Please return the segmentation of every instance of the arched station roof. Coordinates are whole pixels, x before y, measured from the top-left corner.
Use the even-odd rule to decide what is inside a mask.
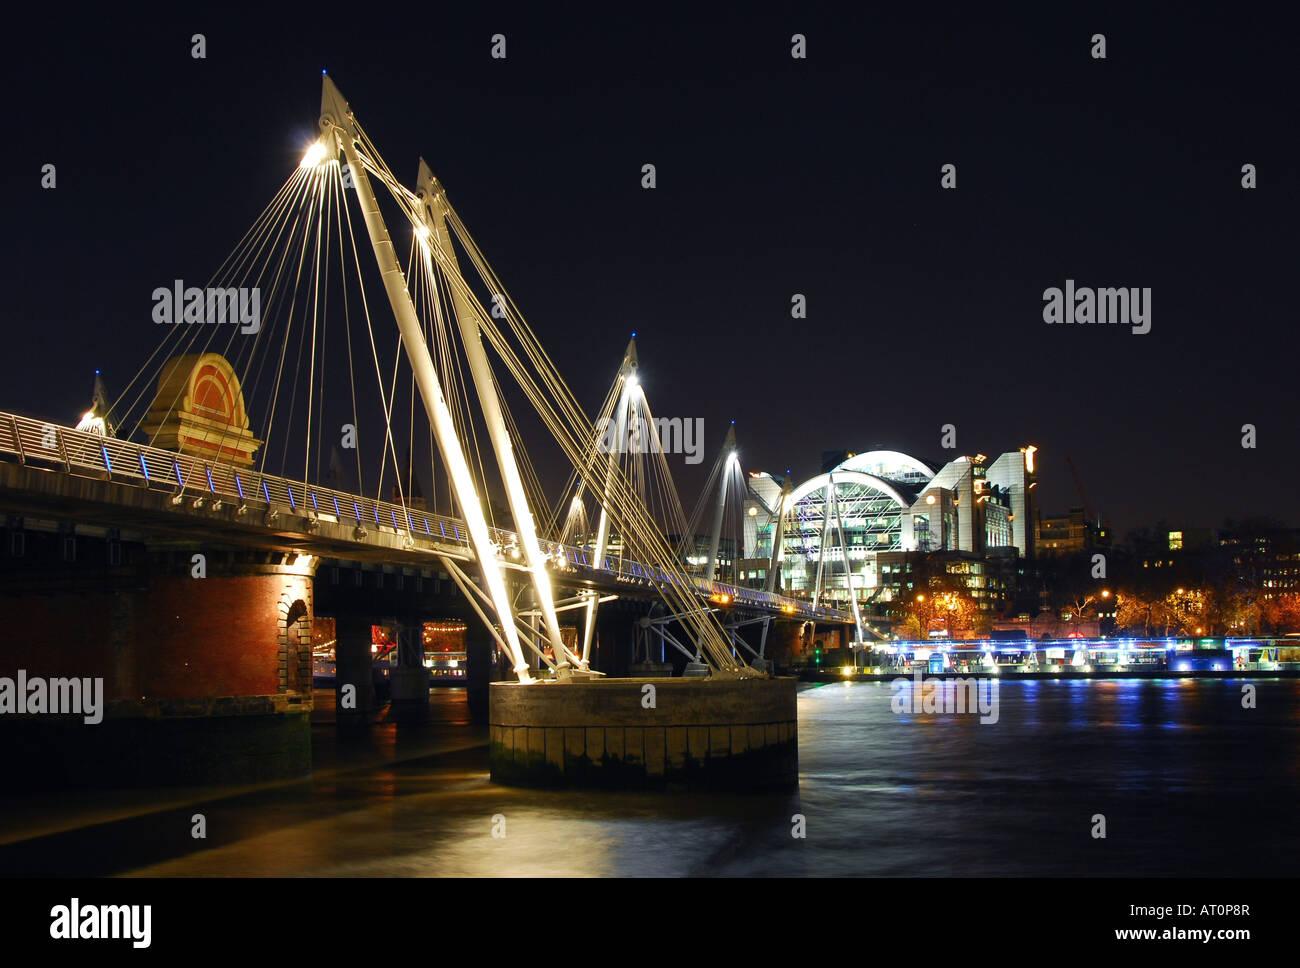
[[[856,484],[878,492],[894,501],[902,509],[910,508],[915,496],[908,497],[898,482],[892,482],[876,476],[858,471],[837,469],[831,472],[818,475],[805,481],[792,491],[786,499],[785,507],[787,511],[796,505],[805,497],[825,488],[832,478],[837,486],[845,484]]]
[[[835,471],[859,471],[890,480],[905,480],[916,475],[922,475],[927,481],[935,476],[936,470],[927,463],[904,453],[887,450],[876,450],[854,455],[839,465]]]

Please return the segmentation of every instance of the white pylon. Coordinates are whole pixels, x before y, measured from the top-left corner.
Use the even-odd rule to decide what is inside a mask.
[[[788,474],[783,483],[778,506],[777,517],[774,528],[774,536],[766,585],[766,590],[769,594],[774,592],[779,578],[779,571],[783,564],[784,552],[783,545],[787,504],[791,490]]]
[[[734,464],[739,463],[735,450],[735,430],[734,421],[729,428],[723,444],[722,455],[723,464],[721,469],[718,494],[715,509],[715,515],[709,552],[705,565],[703,576],[706,581],[714,581],[714,572],[718,555],[730,473]],[[688,536],[688,540],[693,542],[693,536]]]
[[[348,104],[329,77],[324,76],[320,124],[323,137],[341,149],[351,170],[351,177],[385,287],[437,444],[446,464],[455,498],[465,519],[470,538],[514,664],[513,669],[521,683],[534,682],[522,651],[500,563],[491,541],[485,515],[446,400],[431,359],[401,267],[357,147],[354,120]]]
[[[448,286],[463,345],[491,441],[505,485],[507,498],[520,542],[524,563],[532,579],[548,637],[552,643],[558,673],[561,677],[581,659],[563,645],[546,558],[541,551],[534,522],[487,356],[483,346],[478,313],[461,287]],[[420,158],[416,193],[421,198],[420,214],[430,238],[420,235],[421,248],[433,279],[432,262],[436,249],[440,259],[445,259],[443,272],[459,275],[459,268],[446,226],[447,204],[445,193],[424,160]]]
[[[603,569],[603,562],[608,542],[610,525],[607,507],[611,502],[611,491],[619,457],[627,431],[629,412],[637,385],[637,355],[635,336],[628,343],[618,376],[621,385],[615,413],[615,434],[612,447],[607,455],[606,491],[605,500],[600,502],[596,539],[593,551],[593,568]],[[586,608],[579,668],[588,669],[599,595],[592,591]]]
[[[818,564],[812,600],[812,605],[814,609],[818,607],[820,599],[825,565],[827,544],[829,540],[832,522],[833,480],[828,474],[828,482],[825,489],[823,522],[818,559]]]
[[[850,557],[850,548],[845,533],[839,502],[834,490],[833,474],[829,475],[828,492],[834,502],[834,512],[839,536],[840,544],[846,567],[846,577],[855,625],[855,630],[858,642],[862,642],[862,632],[863,628],[853,578],[853,569]]]
[[[791,490],[788,474],[782,485],[782,489],[778,503],[769,568],[766,583],[766,590],[770,595],[775,591],[784,557],[783,548],[786,506]],[[765,657],[765,645],[772,616],[768,616],[763,623],[760,641],[759,658]]]

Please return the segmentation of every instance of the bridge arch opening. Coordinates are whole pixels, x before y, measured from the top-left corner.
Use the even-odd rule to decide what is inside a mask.
[[[279,624],[280,687],[282,693],[300,693],[311,690],[311,619],[309,610],[304,600],[299,598],[290,601],[286,595],[279,604],[280,617]]]

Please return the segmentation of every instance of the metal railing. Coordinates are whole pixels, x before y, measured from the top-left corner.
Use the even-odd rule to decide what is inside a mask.
[[[403,536],[417,543],[451,544],[473,556],[468,531],[461,520],[416,508],[317,486],[164,449],[82,431],[7,412],[0,412],[0,457],[16,458],[19,463],[58,469],[75,476],[89,477],[170,492],[175,503],[210,501],[213,507],[230,503],[243,512],[252,508],[274,517],[281,514],[343,524]],[[658,567],[607,554],[598,568],[588,549],[541,539],[542,552],[558,565],[608,572],[621,580],[646,584],[676,584],[679,580]],[[844,613],[760,590],[740,587],[697,577],[690,579],[702,596],[833,621],[847,621]],[[489,528],[490,535],[500,554],[507,555],[518,546],[517,535],[504,529]]]

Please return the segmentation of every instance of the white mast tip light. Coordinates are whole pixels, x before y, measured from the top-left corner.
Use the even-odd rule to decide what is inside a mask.
[[[318,140],[310,146],[304,155],[300,163],[300,168],[314,168],[324,159],[327,152],[326,146],[323,142]]]

